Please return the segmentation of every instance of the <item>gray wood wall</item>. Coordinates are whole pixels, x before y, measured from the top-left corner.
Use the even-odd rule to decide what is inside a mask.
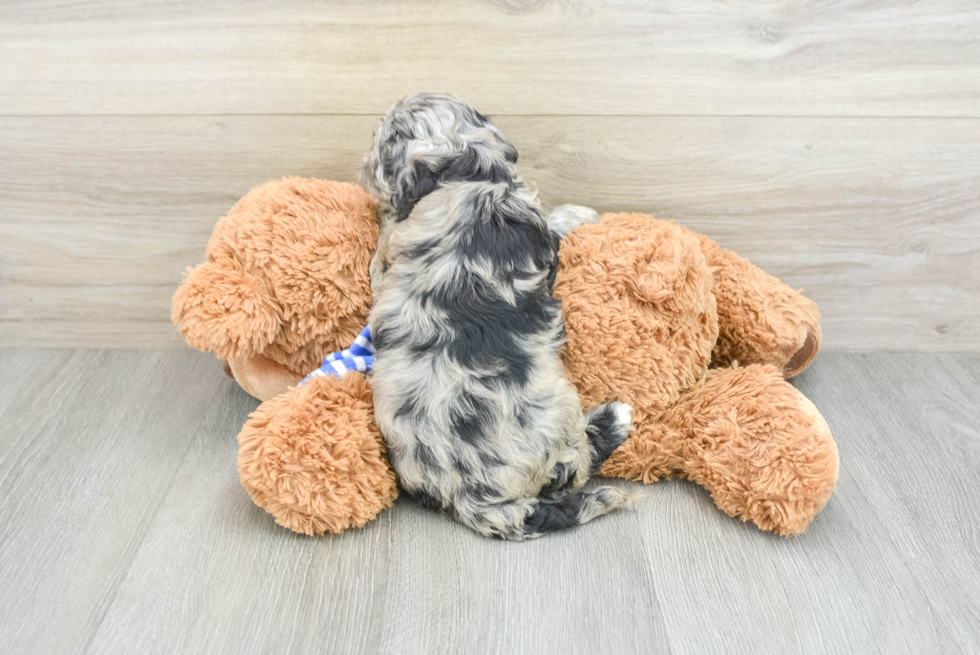
[[[816,299],[823,313],[825,348],[841,350],[980,350],[980,4],[973,0],[871,2],[866,0],[748,3],[689,0],[427,2],[362,0],[334,3],[173,0],[149,3],[51,0],[0,0],[0,345],[179,347],[182,342],[169,321],[169,300],[185,266],[200,262],[213,223],[251,186],[286,174],[351,180],[379,115],[404,94],[425,90],[453,91],[495,119],[520,149],[522,171],[549,203],[576,202],[607,210],[647,211],[708,234]]]

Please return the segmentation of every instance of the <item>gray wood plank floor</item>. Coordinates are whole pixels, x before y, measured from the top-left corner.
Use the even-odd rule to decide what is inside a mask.
[[[439,653],[978,652],[980,642],[980,355],[892,354],[824,354],[795,382],[821,409],[835,433],[843,464],[835,497],[804,536],[783,540],[727,518],[714,507],[707,493],[691,483],[675,482],[647,486],[635,508],[567,533],[520,545],[486,540],[404,498],[367,528],[336,537],[306,538],[284,531],[253,505],[237,481],[235,434],[256,402],[238,390],[209,355],[187,352],[0,350],[0,653]]]

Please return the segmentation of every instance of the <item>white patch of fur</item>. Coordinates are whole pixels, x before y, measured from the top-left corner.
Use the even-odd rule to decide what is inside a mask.
[[[547,223],[550,231],[564,237],[580,225],[598,223],[600,219],[598,212],[591,208],[577,205],[565,204],[554,208],[548,216]]]

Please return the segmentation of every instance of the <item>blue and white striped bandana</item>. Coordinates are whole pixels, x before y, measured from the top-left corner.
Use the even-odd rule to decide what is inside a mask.
[[[332,353],[324,359],[322,366],[305,377],[297,386],[302,386],[315,377],[326,377],[331,376],[340,378],[350,371],[358,371],[365,372],[371,369],[375,361],[375,348],[373,344],[369,325],[362,330],[348,349]]]

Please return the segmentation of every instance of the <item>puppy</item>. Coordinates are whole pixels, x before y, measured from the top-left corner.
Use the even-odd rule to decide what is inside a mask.
[[[578,525],[620,507],[627,497],[612,486],[578,491],[632,429],[630,406],[610,402],[583,415],[576,391],[566,379],[558,351],[565,337],[560,305],[551,295],[560,238],[577,224],[598,220],[590,209],[562,207],[554,217],[555,232],[550,232],[534,196],[516,174],[517,150],[486,118],[452,95],[424,94],[403,99],[390,111],[375,134],[373,148],[365,161],[362,180],[382,204],[382,231],[371,269],[374,304],[369,320],[378,353],[372,376],[376,418],[401,486],[428,507],[440,509],[483,535],[518,541]]]

